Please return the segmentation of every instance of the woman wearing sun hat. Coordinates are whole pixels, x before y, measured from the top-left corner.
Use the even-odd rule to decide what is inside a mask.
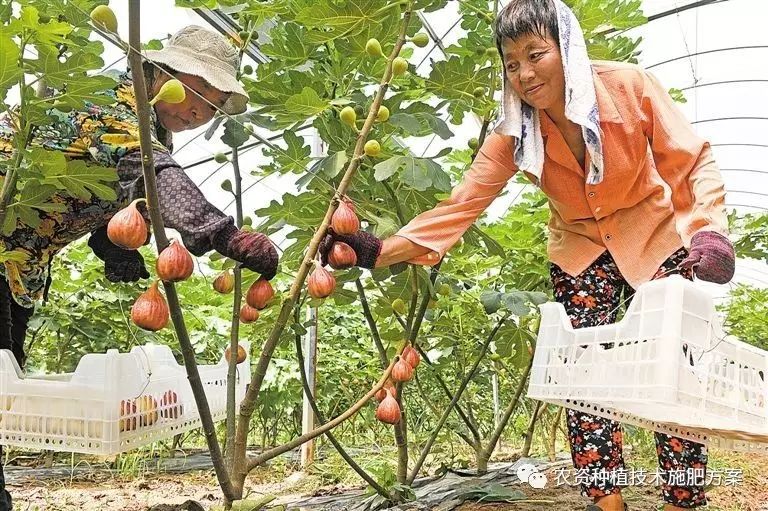
[[[572,11],[560,0],[510,0],[496,20],[496,43],[504,68],[502,117],[450,198],[415,218],[389,239],[381,240],[364,230],[348,237],[329,231],[320,248],[324,264],[333,242],[343,241],[355,250],[359,267],[376,268],[403,262],[432,265],[438,262],[502,191],[509,180],[520,170],[548,196],[551,214],[548,252],[555,299],[564,305],[574,327],[587,327],[614,321],[623,297],[628,299],[639,284],[674,273],[718,283],[727,283],[734,275],[734,253],[728,234],[724,186],[708,142],[698,136],[657,79],[638,66],[624,63],[589,61],[582,32]],[[588,511],[620,511],[626,508],[620,492],[623,467],[621,425],[615,421],[568,409],[567,422],[574,467],[583,473],[582,494],[594,500]],[[655,437],[662,478],[661,488],[665,511],[706,506],[703,475],[707,462],[706,446],[657,432]]]
[[[106,224],[113,215],[132,200],[144,195],[138,124],[133,86],[128,73],[118,75],[115,87],[102,93],[114,101],[104,106],[87,103],[82,110],[69,112],[49,111],[55,122],[35,128],[31,145],[66,152],[67,158],[78,158],[117,170],[118,181],[114,184],[118,200],[106,201],[95,197],[85,201],[61,193],[52,199],[65,206],[62,212],[40,212],[40,224],[35,228],[19,223],[13,233],[3,237],[5,250],[16,250],[28,257],[24,263],[8,262],[0,266],[0,349],[11,349],[20,366],[24,365],[24,341],[28,322],[33,314],[35,303],[46,294],[50,281],[50,265],[54,256],[68,244],[91,232],[88,244],[105,265],[105,275],[111,282],[134,282],[149,276],[139,251],[122,249],[111,243],[106,234]],[[242,113],[247,107],[247,94],[237,79],[238,51],[221,35],[197,26],[188,26],[174,35],[163,49],[146,52],[145,74],[148,96],[153,98],[165,82],[172,78],[180,80],[186,88],[186,99],[177,105],[158,101],[151,112],[155,167],[160,209],[165,225],[178,231],[186,247],[197,256],[213,250],[240,262],[242,266],[271,279],[277,272],[278,257],[275,247],[264,234],[237,229],[233,220],[207,201],[201,192],[171,156],[171,133],[197,128],[209,122],[217,109],[229,115]],[[5,118],[0,120],[0,159],[9,158],[13,151],[12,123]],[[11,509],[11,496],[6,490],[0,467],[0,511]]]

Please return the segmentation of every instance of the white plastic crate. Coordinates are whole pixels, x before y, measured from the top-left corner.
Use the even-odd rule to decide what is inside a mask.
[[[177,363],[168,346],[149,344],[132,348],[131,353],[121,353],[113,349],[104,354],[88,354],[82,357],[73,373],[58,375],[24,376],[10,351],[0,349],[0,444],[40,449],[103,455],[110,455],[131,450],[200,426],[199,414],[184,366]],[[216,365],[197,365],[214,421],[225,419],[228,363],[223,357]],[[241,342],[247,353],[246,360],[237,366],[236,403],[241,402],[250,379],[249,343]]]
[[[550,302],[540,306],[542,315],[528,392],[528,397],[682,437],[727,449],[768,452],[768,352],[723,334],[711,296],[693,283],[679,276],[671,276],[640,285],[623,319],[614,324],[578,329],[572,327],[562,304]]]

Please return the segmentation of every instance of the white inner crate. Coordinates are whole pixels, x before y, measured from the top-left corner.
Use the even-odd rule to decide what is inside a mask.
[[[764,378],[768,372],[768,353],[724,334],[710,296],[691,282],[679,276],[671,276],[641,285],[621,321],[614,324],[578,329],[572,327],[562,304],[549,302],[540,306],[542,315],[528,393],[531,398],[562,405],[702,442],[732,449],[768,451],[768,387]]]
[[[0,445],[4,445],[103,455],[111,455],[137,448],[201,426],[200,418],[184,366],[177,363],[168,346],[149,344],[132,348],[131,353],[120,353],[115,349],[103,354],[89,354],[82,357],[73,373],[57,375],[24,376],[10,351],[0,349]],[[214,422],[226,418],[226,400],[228,363],[223,357],[217,365],[197,365]],[[241,342],[246,351],[246,360],[237,366],[236,403],[240,404],[250,380],[249,343]]]

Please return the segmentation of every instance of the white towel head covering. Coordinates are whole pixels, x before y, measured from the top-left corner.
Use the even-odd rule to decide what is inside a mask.
[[[587,183],[592,185],[600,183],[603,177],[603,164],[601,135],[597,102],[591,66],[582,30],[573,12],[560,0],[550,0],[556,8],[559,34],[559,44],[564,69],[566,100],[565,114],[568,119],[581,126],[586,147],[591,159],[591,165],[586,177]],[[497,133],[513,137],[515,141],[514,155],[516,167],[533,175],[540,181],[543,170],[544,150],[538,110],[524,103],[509,84],[504,71],[501,118],[495,129]]]

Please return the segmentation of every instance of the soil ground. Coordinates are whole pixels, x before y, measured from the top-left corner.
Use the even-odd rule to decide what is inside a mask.
[[[126,511],[145,511],[155,504],[180,504],[189,499],[199,502],[207,509],[220,503],[220,491],[211,470],[178,474],[109,475],[102,472],[80,475],[76,478],[26,482],[22,485],[8,485],[14,497],[14,510],[23,511],[117,510]],[[768,511],[768,454],[710,452],[710,466],[716,468],[738,468],[743,474],[741,483],[735,486],[716,486],[708,491],[709,502],[708,511]],[[582,511],[588,502],[580,495],[577,487],[548,485],[544,490],[535,490],[527,486],[521,488],[530,499],[549,501],[534,504],[520,503],[485,503],[467,502],[458,511]],[[250,488],[252,498],[265,494],[285,496],[331,494],[342,491],[346,487],[323,485],[319,475],[297,473],[290,475],[280,469],[263,469],[252,473]],[[632,511],[657,511],[660,500],[657,488],[650,486],[625,488],[624,495]],[[556,473],[546,473],[550,482],[556,480]]]

